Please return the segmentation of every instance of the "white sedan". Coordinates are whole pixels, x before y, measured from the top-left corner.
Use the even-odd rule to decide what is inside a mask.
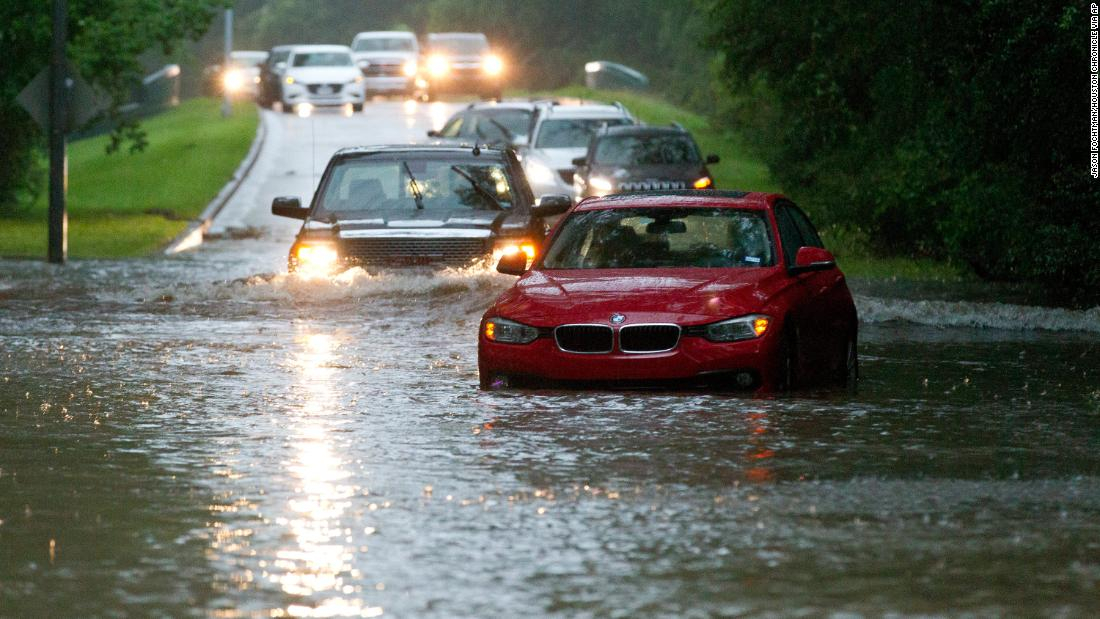
[[[351,105],[356,112],[362,110],[365,98],[364,78],[360,69],[353,63],[351,49],[345,46],[319,45],[294,47],[285,63],[282,88],[282,103],[284,111],[291,112],[306,104],[313,106],[342,106]]]

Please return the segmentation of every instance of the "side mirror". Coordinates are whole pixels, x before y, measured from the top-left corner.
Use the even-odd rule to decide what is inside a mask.
[[[795,265],[789,268],[789,272],[793,275],[805,272],[830,270],[836,267],[835,257],[828,251],[822,248],[812,247],[800,247],[796,255]]]
[[[580,157],[574,158],[571,162],[573,166],[577,167],[586,165],[587,161],[587,157]]]
[[[720,163],[721,159],[717,154],[711,154],[706,157],[705,161],[708,165]]]
[[[532,210],[533,215],[537,217],[548,217],[564,213],[570,209],[573,205],[572,199],[567,195],[548,194],[539,198]]]
[[[439,131],[435,130],[431,130],[427,131],[427,136],[431,138],[436,138],[440,137]]]
[[[526,252],[521,251],[508,254],[506,254],[501,257],[497,265],[497,271],[504,274],[520,276],[524,274],[527,270],[527,262],[528,258]]]
[[[295,196],[290,197],[285,196],[275,198],[272,203],[271,211],[273,215],[304,220],[308,217],[309,212],[309,208],[302,206],[299,198]]]

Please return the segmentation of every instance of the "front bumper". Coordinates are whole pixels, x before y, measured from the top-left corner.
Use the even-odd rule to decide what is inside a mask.
[[[410,93],[414,90],[415,78],[404,77],[365,77],[363,82],[364,88],[367,93]]]
[[[542,381],[577,383],[605,383],[656,384],[668,382],[700,383],[716,377],[723,378],[745,371],[753,376],[753,384],[737,386],[730,380],[728,386],[752,389],[772,390],[776,387],[779,363],[775,338],[767,335],[758,339],[724,343],[712,342],[703,337],[685,334],[673,350],[661,353],[629,354],[618,352],[603,354],[584,354],[561,351],[553,337],[542,337],[529,344],[505,344],[488,341],[483,335],[479,335],[479,370],[483,379],[488,378],[490,382],[498,378],[530,383]]]
[[[362,104],[366,98],[362,83],[356,84],[341,84],[338,92],[327,92],[324,85],[297,84],[284,84],[282,88],[282,101],[284,105],[294,105],[302,103],[309,103],[315,106],[340,106],[350,104]]]

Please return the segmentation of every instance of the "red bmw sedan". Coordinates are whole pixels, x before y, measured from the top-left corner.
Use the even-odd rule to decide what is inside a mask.
[[[522,277],[485,312],[479,332],[479,367],[481,388],[580,383],[622,385],[696,384],[763,392],[817,385],[849,385],[858,377],[857,313],[844,277],[805,214],[790,200],[778,194],[709,191],[613,196],[582,201],[563,217],[529,268],[523,252],[502,257],[497,270]]]

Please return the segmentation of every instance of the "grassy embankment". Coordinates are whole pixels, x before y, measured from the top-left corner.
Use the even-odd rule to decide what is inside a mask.
[[[164,246],[187,226],[188,220],[196,218],[230,178],[246,154],[255,135],[258,119],[254,104],[237,103],[230,119],[222,119],[218,99],[196,99],[183,102],[179,107],[141,122],[149,143],[143,152],[131,154],[125,149],[108,156],[105,151],[109,136],[98,136],[69,144],[69,254],[75,258],[115,258],[147,255]],[[45,257],[47,242],[47,199],[45,189],[31,208],[16,215],[0,219],[0,257]]]
[[[720,164],[710,166],[717,188],[777,192],[781,189],[762,160],[758,158],[739,136],[732,132],[712,130],[706,118],[650,95],[624,91],[600,91],[577,86],[552,91],[531,93],[513,93],[517,96],[574,97],[597,101],[620,101],[641,121],[655,125],[678,122],[693,134],[704,154],[718,154],[721,158]],[[881,279],[959,281],[973,277],[965,270],[951,264],[935,260],[876,256],[869,250],[867,241],[858,235],[838,230],[826,229],[822,233],[827,246],[837,257],[838,263],[849,277]],[[812,205],[801,205],[813,215]]]

